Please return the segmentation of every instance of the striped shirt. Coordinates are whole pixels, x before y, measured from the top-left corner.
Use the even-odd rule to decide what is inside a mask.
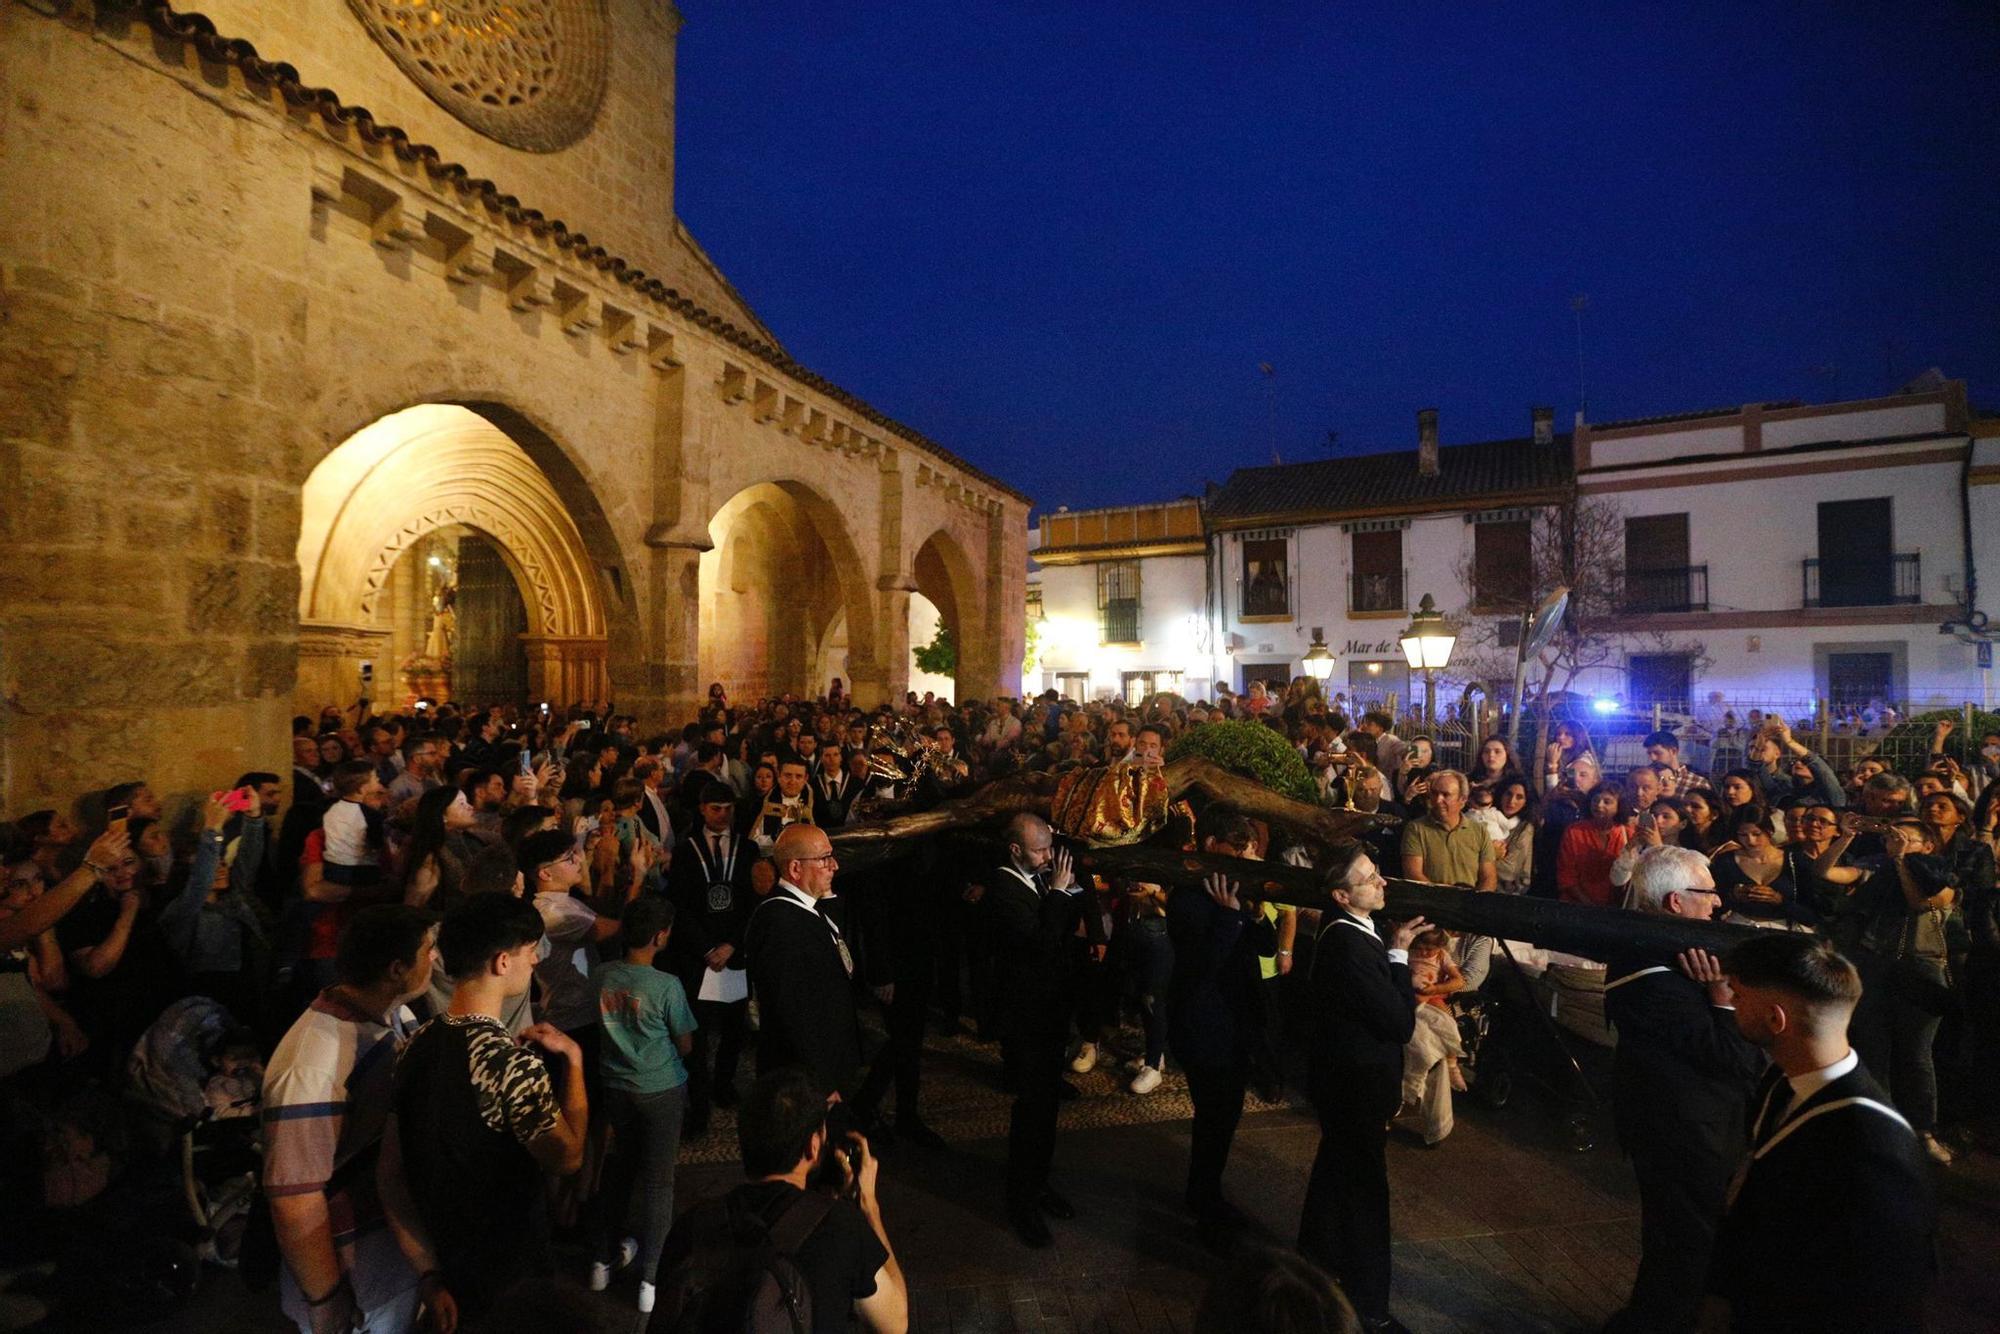
[[[335,1247],[361,1310],[371,1310],[417,1284],[386,1224],[375,1186],[374,1161],[388,1114],[396,1054],[414,1018],[401,1008],[390,1021],[356,1008],[331,988],[318,996],[282,1039],[266,1067],[262,1111],[265,1132],[264,1187],[270,1197],[325,1193]],[[286,1315],[305,1319],[305,1306],[288,1274],[282,1297]]]

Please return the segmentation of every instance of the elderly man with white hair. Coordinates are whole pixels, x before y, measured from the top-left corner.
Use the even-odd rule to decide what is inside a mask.
[[[1716,1229],[1732,1175],[1742,1155],[1745,1101],[1765,1059],[1736,1029],[1730,988],[1715,957],[1704,950],[1682,952],[1675,967],[1646,957],[1609,960],[1605,990],[1605,1014],[1617,1032],[1614,1108],[1619,1143],[1632,1161],[1641,1197],[1642,1255],[1631,1297],[1605,1329],[1614,1332],[1688,1330],[1695,1320]],[[1707,859],[1687,848],[1661,847],[1643,856],[1632,874],[1632,903],[1641,912],[1707,921],[1720,905]]]

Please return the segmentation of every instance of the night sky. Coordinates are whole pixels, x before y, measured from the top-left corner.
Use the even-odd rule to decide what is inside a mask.
[[[1132,503],[1186,494],[1279,452],[1288,461],[1414,445],[1416,408],[1438,406],[1446,444],[1527,434],[1531,403],[1552,403],[1565,429],[1579,401],[1574,295],[1585,292],[1583,385],[1593,421],[1788,397],[1814,401],[1879,393],[1933,365],[1968,381],[1974,403],[2000,406],[2000,5],[1723,3],[1669,19],[1664,6],[1063,3],[681,0],[677,189],[681,216],[795,358],[1052,507]]]

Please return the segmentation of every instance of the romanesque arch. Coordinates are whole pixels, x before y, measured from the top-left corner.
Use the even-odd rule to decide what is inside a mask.
[[[919,622],[928,619],[915,612],[919,598],[933,605],[938,623],[948,628],[960,661],[952,676],[951,697],[958,698],[961,683],[975,678],[966,671],[966,654],[977,656],[984,628],[978,580],[969,557],[953,535],[940,527],[919,546],[911,565],[913,613],[911,631],[911,648],[919,648],[928,638]]]
[[[415,546],[440,531],[471,532],[491,542],[514,577],[526,615],[524,646],[529,697],[564,702],[609,697],[606,663],[609,629],[599,577],[579,527],[549,477],[516,438],[490,417],[458,404],[426,403],[388,414],[357,431],[317,463],[301,491],[300,570],[300,665],[298,697],[305,704],[350,698],[366,661],[375,664],[378,697],[391,700],[399,692],[391,626],[384,624],[392,576]]]
[[[876,636],[869,571],[838,510],[819,490],[792,479],[751,483],[724,502],[709,522],[711,549],[700,556],[699,600],[699,679],[722,682],[731,695],[749,698],[788,692],[803,694],[824,692],[828,682],[818,679],[829,634],[845,618],[847,655],[850,661],[873,662]]]

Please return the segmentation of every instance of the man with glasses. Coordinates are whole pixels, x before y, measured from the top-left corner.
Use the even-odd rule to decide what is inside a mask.
[[[812,825],[792,823],[779,833],[769,856],[779,880],[769,896],[756,906],[743,937],[750,981],[759,1003],[758,1066],[760,1075],[789,1065],[808,1071],[821,1087],[852,1097],[863,1061],[853,981],[855,962],[844,922],[830,904],[838,862],[826,832]]]
[[[1681,1331],[1692,1328],[1704,1285],[1711,1249],[1733,1172],[1742,1156],[1745,1103],[1765,1057],[1737,1031],[1730,987],[1713,955],[1691,949],[1672,966],[1647,958],[1612,959],[1607,968],[1604,1011],[1618,1034],[1614,1068],[1614,1115],[1620,1144],[1632,1162],[1640,1193],[1642,1255],[1628,1303],[1605,1328],[1609,1331]],[[1633,897],[1638,911],[1699,921],[1711,920],[1720,905],[1707,859],[1691,849],[1662,846],[1640,860],[1632,876]]]
[[[1357,852],[1347,863],[1328,866],[1325,882],[1331,901],[1318,936],[1310,978],[1315,1026],[1310,1042],[1310,1093],[1322,1129],[1300,1223],[1298,1251],[1337,1278],[1367,1330],[1387,1334],[1408,1330],[1389,1313],[1391,1276],[1389,1188],[1386,1161],[1386,1123],[1402,1105],[1403,1050],[1414,1032],[1416,1004],[1408,962],[1410,944],[1428,925],[1421,917],[1394,925],[1385,940],[1372,917],[1384,907],[1386,883],[1367,854]]]

